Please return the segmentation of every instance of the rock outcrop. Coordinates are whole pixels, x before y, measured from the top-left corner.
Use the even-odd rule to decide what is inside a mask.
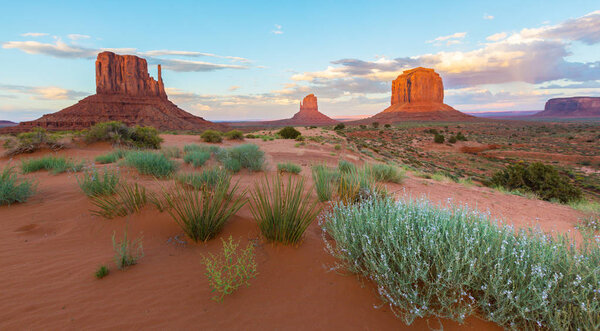
[[[534,115],[534,117],[552,117],[575,118],[600,117],[600,97],[571,97],[569,98],[556,98],[548,100],[545,105],[544,110]]]
[[[18,124],[10,121],[4,120],[0,120],[0,128],[3,127],[15,126]]]
[[[222,128],[226,126],[207,121],[200,117],[195,116],[179,108],[168,99],[162,79],[160,64],[158,68],[158,79],[156,80],[149,75],[146,59],[130,55],[118,55],[111,52],[103,52],[98,54],[96,62],[96,93],[81,100],[76,104],[55,113],[45,115],[34,121],[22,122],[17,126],[2,129],[3,132],[21,132],[30,130],[35,127],[42,127],[48,130],[78,130],[87,128],[99,122],[112,121],[120,121],[129,126],[135,125],[152,126],[160,130],[188,130],[197,131],[209,128]]]
[[[401,121],[424,120],[431,120],[435,121],[446,120],[468,120],[474,117],[458,111],[448,105],[443,103],[444,95],[444,88],[442,80],[439,74],[432,69],[419,67],[417,68],[405,71],[392,82],[392,86],[391,105],[383,111],[367,119],[356,121],[362,123],[368,123],[376,121],[383,123],[389,123]]]

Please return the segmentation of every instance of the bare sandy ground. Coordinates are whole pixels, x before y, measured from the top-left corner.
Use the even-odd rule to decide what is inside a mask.
[[[243,244],[254,242],[259,274],[248,288],[242,288],[220,303],[213,301],[200,259],[203,254],[220,252],[222,242],[218,239],[200,244],[182,244],[172,240],[183,233],[169,216],[149,206],[141,213],[129,217],[107,220],[90,215],[92,204],[79,188],[75,174],[52,175],[45,171],[24,176],[38,180],[38,193],[25,203],[0,207],[0,329],[200,329],[207,330],[240,329],[246,330],[265,329],[294,330],[305,329],[386,330],[439,328],[439,322],[446,329],[501,329],[494,324],[470,317],[463,326],[451,321],[419,320],[407,327],[378,298],[376,291],[369,282],[331,269],[336,262],[324,249],[319,227],[316,221],[308,228],[303,242],[297,247],[272,245],[263,240],[247,206],[228,222],[220,238],[232,236]],[[389,189],[401,196],[420,197],[424,195],[436,203],[468,204],[516,226],[538,226],[546,231],[573,232],[580,213],[564,206],[500,193],[484,188],[410,177],[401,185],[388,185]],[[272,174],[278,162],[291,161],[303,165],[302,175],[312,184],[309,167],[313,163],[325,162],[336,165],[340,157],[360,163],[359,156],[346,151],[337,152],[329,145],[310,144],[296,148],[295,141],[264,141],[253,139],[246,141],[258,144],[267,154],[268,173]],[[143,236],[145,256],[135,265],[123,272],[114,267],[111,237],[115,231],[119,237],[128,221],[130,237]],[[111,148],[106,144],[70,148],[56,154],[74,158],[91,160]],[[127,168],[120,168],[123,177],[130,181],[135,181],[156,190],[158,183]],[[199,143],[198,136],[166,135],[164,146],[182,146],[189,143]],[[265,173],[250,173],[244,170],[234,177],[245,188],[249,188]],[[111,266],[111,275],[101,280],[94,279],[93,273],[101,263]],[[0,159],[0,168],[9,163],[19,166],[19,158],[45,155],[50,152],[40,152],[10,160]],[[181,165],[180,171],[194,171],[189,166]]]

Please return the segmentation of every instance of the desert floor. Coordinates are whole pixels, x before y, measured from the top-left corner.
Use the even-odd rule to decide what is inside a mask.
[[[247,204],[229,221],[219,238],[238,238],[244,247],[249,241],[254,244],[259,273],[249,287],[243,287],[222,302],[213,302],[201,257],[209,252],[216,253],[222,249],[220,239],[198,244],[185,240],[182,231],[167,213],[160,213],[150,204],[140,214],[109,220],[91,215],[92,204],[79,188],[75,173],[54,174],[39,172],[24,176],[38,181],[37,193],[26,203],[0,207],[0,329],[201,329],[292,329],[394,330],[439,328],[441,323],[446,330],[463,329],[501,329],[496,325],[471,316],[463,325],[450,321],[418,320],[408,327],[379,298],[376,290],[369,281],[334,269],[336,260],[326,252],[317,219],[308,229],[301,244],[296,247],[274,245],[263,240]],[[425,197],[439,204],[466,204],[516,227],[537,226],[546,231],[577,233],[574,227],[582,215],[570,207],[498,192],[488,188],[419,178],[409,174],[403,184],[387,184],[388,190],[400,196]],[[293,140],[262,141],[258,138],[245,141],[257,144],[267,155],[267,172],[252,173],[244,169],[233,177],[245,188],[252,189],[254,182],[267,174],[273,175],[278,162],[291,161],[302,165],[302,174],[312,184],[309,165],[321,162],[336,165],[340,157],[360,164],[363,156],[344,149],[337,151],[330,145],[310,144],[296,148]],[[114,265],[111,237],[114,231],[120,237],[128,221],[130,237],[143,236],[144,256],[137,265],[120,272]],[[80,160],[91,160],[112,148],[107,144],[73,146],[56,153]],[[139,182],[152,191],[171,182],[138,175],[136,170],[120,167],[121,174],[126,180]],[[192,143],[201,143],[197,135],[164,135],[164,146],[182,146]],[[10,163],[18,167],[20,158],[38,157],[52,152],[48,151],[0,160],[0,169]],[[92,274],[100,264],[109,264],[112,273],[98,281]],[[195,171],[179,159],[181,173]]]

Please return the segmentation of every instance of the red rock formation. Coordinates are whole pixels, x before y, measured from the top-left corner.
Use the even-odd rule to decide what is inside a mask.
[[[556,117],[577,118],[596,117],[600,117],[600,97],[572,97],[568,98],[556,98],[548,100],[545,105],[544,111],[535,114],[534,117]]]
[[[313,94],[308,94],[300,104],[300,111],[291,118],[287,119],[273,121],[253,122],[248,122],[244,123],[240,122],[232,124],[236,126],[314,126],[334,125],[340,123],[318,111],[317,97]]]
[[[145,59],[130,55],[121,56],[110,52],[103,52],[98,54],[96,62],[96,94],[85,98],[74,105],[52,114],[47,114],[36,120],[27,122],[22,122],[18,126],[2,129],[3,132],[21,132],[30,130],[34,127],[42,127],[48,130],[78,130],[87,128],[99,122],[112,121],[120,121],[130,126],[135,125],[153,126],[161,130],[203,130],[207,128],[224,128],[225,126],[207,121],[184,111],[168,100],[163,84],[160,64],[158,68],[158,80],[154,80],[148,73],[147,64]]]

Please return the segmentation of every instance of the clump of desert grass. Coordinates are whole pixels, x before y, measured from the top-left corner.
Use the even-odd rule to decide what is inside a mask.
[[[398,168],[391,165],[369,164],[359,167],[345,160],[341,160],[336,168],[330,168],[323,164],[313,166],[312,173],[316,191],[320,201],[340,200],[347,202],[356,202],[375,193],[381,196],[387,195],[385,188],[380,182],[393,182],[397,183],[401,182],[404,177],[404,172]]]
[[[206,274],[213,293],[217,293],[211,299],[222,302],[225,296],[231,294],[243,285],[250,286],[249,280],[253,278],[257,275],[257,265],[254,254],[254,246],[249,242],[245,249],[239,248],[239,242],[235,242],[231,236],[226,241],[221,239],[223,246],[223,250],[222,254],[218,255],[209,254],[208,256],[203,256],[202,261],[206,268]]]
[[[281,173],[285,173],[298,174],[301,172],[301,168],[298,164],[290,162],[285,162],[287,163],[278,163],[277,168],[278,172]]]
[[[167,157],[168,158],[181,158],[182,154],[182,153],[181,149],[175,146],[171,146],[167,147],[161,147],[161,153]]]
[[[137,264],[138,260],[144,256],[143,246],[141,237],[136,239],[132,240],[128,238],[128,232],[126,227],[123,235],[123,239],[117,241],[115,232],[112,237],[113,248],[115,252],[114,260],[119,270],[123,270],[130,266]]]
[[[405,171],[398,167],[393,165],[387,164],[378,164],[372,164],[367,167],[366,171],[370,172],[370,173],[378,183],[379,182],[403,183],[402,182],[406,176]]]
[[[183,158],[184,162],[188,164],[190,164],[194,167],[200,167],[206,163],[210,158],[211,157],[211,153],[207,151],[189,151],[191,152],[186,152],[186,153]]]
[[[183,149],[184,153],[195,152],[208,152],[213,154],[217,153],[220,149],[220,147],[214,145],[200,144],[187,144],[189,145],[185,145]]]
[[[227,139],[232,140],[244,140],[244,134],[242,131],[238,130],[233,130],[226,132],[224,135]]]
[[[322,220],[323,231],[335,240],[335,245],[326,240],[327,249],[342,262],[340,266],[370,279],[376,284],[381,298],[391,306],[393,311],[408,324],[419,318],[445,318],[462,322],[469,316],[475,314],[509,329],[572,329],[591,330],[600,328],[600,279],[599,275],[600,249],[597,238],[589,237],[578,246],[565,235],[552,235],[531,229],[516,230],[509,226],[499,224],[488,216],[466,208],[440,208],[427,201],[402,200],[397,202],[390,198],[375,197],[351,204],[342,202],[335,204],[332,210]]]
[[[306,229],[321,211],[318,201],[312,199],[310,190],[305,191],[305,181],[303,177],[299,177],[287,176],[287,180],[282,181],[281,176],[277,175],[270,179],[266,176],[262,181],[255,183],[254,191],[251,193],[250,208],[254,218],[257,222],[262,233],[268,240],[288,244],[295,244],[299,243]]]
[[[226,169],[219,167],[213,167],[205,170],[199,173],[191,173],[181,174],[176,177],[176,180],[180,183],[191,186],[196,189],[199,189],[204,186],[207,186],[213,189],[221,179],[226,179],[231,177],[230,173]]]
[[[38,171],[45,170],[49,171],[53,174],[57,174],[69,171],[76,172],[80,171],[84,166],[84,162],[75,162],[64,157],[52,156],[45,156],[40,158],[35,158],[25,159],[21,161],[21,171],[25,174]]]
[[[120,177],[118,171],[113,169],[105,168],[101,174],[97,168],[93,167],[83,171],[82,176],[78,176],[77,179],[79,185],[82,190],[87,196],[110,195],[115,193],[120,180]]]
[[[195,242],[206,241],[213,238],[221,231],[227,220],[237,212],[246,203],[245,196],[245,191],[238,195],[238,184],[231,185],[231,176],[225,176],[219,178],[213,188],[207,185],[188,186],[177,183],[169,190],[163,188],[162,195],[167,211],[170,215],[186,234],[190,238]]]
[[[114,163],[121,159],[125,156],[128,151],[123,149],[116,149],[106,154],[100,155],[95,158],[95,161],[101,164],[105,164]]]
[[[116,217],[120,217],[139,212],[145,206],[148,201],[148,195],[145,187],[137,183],[131,184],[123,182],[117,185],[115,195],[97,195],[91,197],[92,204],[98,208],[96,210],[92,210],[92,214],[98,216],[110,219]]]
[[[333,196],[333,192],[335,184],[339,177],[339,171],[328,167],[324,164],[319,164],[311,167],[312,175],[317,196],[321,202],[330,201]]]
[[[58,142],[59,136],[57,135],[51,134],[42,128],[35,128],[30,132],[21,133],[16,136],[16,140],[12,139],[7,140],[4,146],[7,150],[5,153],[6,156],[12,156],[27,153],[31,153],[46,148],[55,151],[65,148],[65,144]]]
[[[0,173],[0,206],[5,205],[9,205],[13,203],[20,203],[24,202],[35,193],[35,185],[30,179],[20,179],[17,174],[14,167],[9,166],[5,166]]]
[[[244,168],[245,168],[251,171],[261,171],[264,169],[265,157],[264,153],[256,144],[243,144],[224,149],[220,149],[216,154],[219,161],[221,161],[225,168],[235,173]]]
[[[109,269],[107,266],[103,265],[100,265],[94,274],[97,279],[101,279],[105,277],[109,274]]]
[[[149,175],[159,178],[169,177],[176,169],[176,164],[171,160],[162,154],[149,151],[139,150],[141,151],[131,151],[125,155],[124,164],[136,168],[140,174]]]

